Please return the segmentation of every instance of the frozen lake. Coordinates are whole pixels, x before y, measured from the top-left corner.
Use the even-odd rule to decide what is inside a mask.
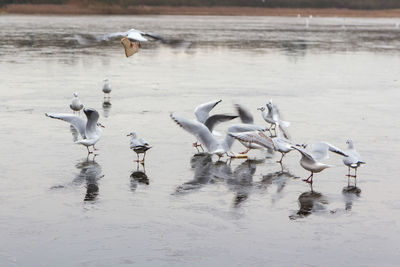
[[[307,29],[305,18],[254,17],[146,16],[30,16],[0,15],[0,110],[1,114],[0,193],[0,266],[109,266],[113,265],[164,266],[397,266],[400,260],[399,238],[400,234],[400,183],[397,167],[400,157],[400,90],[400,31],[395,26],[398,19],[311,18]],[[262,151],[250,151],[248,161],[240,159],[217,161],[216,157],[194,155],[193,138],[170,119],[170,111],[192,119],[195,105],[215,99],[223,99],[212,113],[234,113],[233,104],[238,102],[251,110],[257,124],[265,125],[258,108],[272,99],[278,105],[285,120],[290,121],[290,135],[298,143],[329,142],[344,149],[347,138],[352,138],[357,149],[367,163],[358,170],[358,191],[347,191],[347,170],[340,157],[333,155],[326,162],[335,166],[314,175],[314,194],[310,195],[310,186],[300,180],[310,174],[299,165],[300,153],[290,152],[284,160],[284,173],[276,162],[281,154],[270,155]],[[44,117],[45,112],[68,112],[73,92],[77,92],[85,106],[97,109],[105,129],[97,146],[99,156],[87,160],[85,147],[75,145],[69,124]],[[107,43],[95,41],[97,35],[135,28],[156,33],[170,40],[185,40],[184,45],[145,43],[139,53],[127,59],[118,39]],[[136,155],[130,149],[127,134],[134,130],[154,147],[146,155],[145,176],[137,172]],[[107,77],[112,81],[111,106],[103,106],[102,82]],[[236,142],[233,149],[236,153],[245,149]],[[217,127],[223,133],[228,123]]]

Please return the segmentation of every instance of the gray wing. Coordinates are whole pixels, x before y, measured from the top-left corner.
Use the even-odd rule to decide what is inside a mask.
[[[264,126],[260,126],[251,124],[233,124],[235,125],[231,125],[228,129],[228,132],[239,132],[256,131],[266,131],[267,129],[268,128]]]
[[[156,40],[160,40],[160,41],[164,42],[164,40],[161,36],[151,33],[142,33],[142,35],[148,37],[152,38]]]
[[[107,41],[113,38],[120,37],[126,37],[128,33],[129,32],[115,32],[117,33],[112,33],[100,36],[97,39],[100,41]]]
[[[97,135],[97,123],[99,118],[99,114],[96,110],[89,108],[87,109],[85,109],[84,112],[87,117],[88,122],[87,120],[86,130],[86,137],[89,138],[93,138],[91,137]]]
[[[132,149],[136,147],[149,147],[150,145],[144,140],[140,138],[138,139],[131,139],[130,144],[130,148]]]
[[[189,120],[182,117],[178,115],[174,114],[171,113],[170,116],[177,124],[190,133],[196,137],[207,149],[210,152],[214,151],[218,146],[218,142],[217,141],[207,127],[203,124],[194,120]]]
[[[327,159],[329,158],[328,151],[330,151],[343,156],[348,156],[343,151],[336,147],[326,142],[318,142],[320,143],[313,144],[312,147],[312,151],[311,153],[313,157],[317,160],[322,160]]]
[[[86,127],[86,120],[78,116],[70,114],[65,114],[49,113],[45,113],[46,116],[55,119],[57,119],[65,121],[69,123],[73,126],[75,127],[82,137],[84,140],[86,137],[85,133]]]
[[[248,131],[250,132],[233,133],[229,133],[229,135],[240,141],[258,144],[266,148],[270,149],[274,149],[274,144],[271,138],[264,134],[264,132],[258,131]]]
[[[235,104],[235,107],[237,111],[242,122],[243,123],[248,124],[252,124],[254,123],[254,119],[251,113],[247,109],[242,106],[238,104]]]
[[[205,122],[209,116],[209,112],[219,103],[223,100],[216,100],[218,101],[213,101],[205,103],[202,104],[196,107],[194,112],[196,117],[199,122],[204,123],[206,123]]]
[[[303,156],[312,161],[316,161],[316,160],[313,156],[313,155],[309,153],[309,152],[302,148],[297,146],[290,146],[294,149],[300,152],[302,155]]]
[[[234,119],[238,117],[237,115],[215,114],[217,115],[215,115],[208,117],[204,124],[210,131],[211,133],[217,124],[228,121]]]

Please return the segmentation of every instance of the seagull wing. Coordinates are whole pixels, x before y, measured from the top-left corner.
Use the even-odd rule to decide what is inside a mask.
[[[142,35],[148,37],[152,38],[156,40],[164,41],[164,39],[162,37],[155,34],[149,33],[142,33]]]
[[[251,113],[245,108],[242,105],[236,104],[235,103],[235,107],[237,111],[242,122],[243,123],[248,124],[252,124],[254,123],[254,119]]]
[[[103,35],[97,38],[100,42],[100,40],[105,41],[107,41],[113,38],[120,37],[126,37],[128,33],[129,32],[114,32],[116,33],[112,33],[104,35]]]
[[[75,127],[82,137],[84,140],[86,137],[85,133],[86,127],[86,120],[78,116],[77,116],[70,114],[63,114],[49,113],[45,113],[46,116],[55,119],[57,119],[65,121],[69,123],[73,126]]]
[[[316,160],[311,153],[310,153],[306,150],[300,147],[294,146],[290,146],[294,149],[298,151],[302,154],[303,157],[305,157],[310,160],[316,162]]]
[[[214,151],[218,146],[218,142],[214,137],[207,127],[203,124],[197,121],[193,120],[189,120],[182,117],[178,115],[174,114],[171,113],[170,117],[180,126],[187,131],[196,137],[207,149],[210,152]]]
[[[266,148],[270,149],[274,149],[274,144],[271,138],[264,134],[264,132],[258,131],[247,131],[249,132],[233,133],[229,133],[229,135],[240,141],[258,144]]]
[[[233,124],[235,125],[231,125],[228,129],[228,132],[239,132],[256,131],[266,131],[267,127],[250,124]]]
[[[317,160],[322,160],[327,159],[329,158],[328,151],[330,151],[343,156],[348,156],[343,151],[336,147],[326,142],[319,142],[317,143],[312,145],[312,151],[311,153],[313,157]]]
[[[217,115],[215,115],[208,117],[204,123],[204,124],[210,131],[211,132],[213,131],[214,127],[220,123],[228,121],[234,119],[238,117],[237,115],[215,114]]]
[[[206,123],[205,122],[209,116],[209,112],[219,103],[223,100],[216,100],[218,101],[213,101],[205,103],[202,104],[196,107],[194,112],[196,117],[199,122],[204,123]]]
[[[142,34],[141,33],[141,32],[135,30],[132,30],[128,31],[128,33],[126,37],[130,40],[134,42],[137,41],[142,41],[144,42],[149,41],[145,38],[144,38]]]

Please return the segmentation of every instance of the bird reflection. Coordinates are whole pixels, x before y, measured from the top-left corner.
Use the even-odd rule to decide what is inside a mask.
[[[342,193],[344,197],[345,203],[345,210],[350,210],[352,209],[353,201],[359,198],[361,193],[361,189],[355,186],[347,186],[343,188]]]
[[[194,169],[194,179],[181,185],[176,189],[176,193],[181,193],[185,192],[189,190],[197,189],[208,183],[212,178],[212,170],[213,164],[211,155],[206,153],[202,154],[195,154],[191,159],[191,168]]]
[[[80,184],[86,181],[86,193],[84,199],[86,201],[92,201],[96,199],[98,195],[99,189],[98,184],[98,180],[103,177],[101,167],[96,161],[92,160],[85,159],[77,164],[76,168],[80,170],[80,172],[73,181],[74,184]]]
[[[325,205],[328,204],[328,203],[325,197],[321,193],[314,191],[308,191],[301,194],[298,199],[300,207],[299,211],[294,215],[290,216],[291,220],[292,219],[302,218],[307,216],[314,212],[319,211],[325,210]]]
[[[102,105],[103,111],[103,115],[106,119],[107,118],[110,116],[111,106],[112,106],[111,102],[105,100]]]
[[[253,177],[256,171],[256,165],[260,161],[250,160],[246,160],[235,168],[235,170],[231,174],[226,181],[228,188],[236,193],[233,203],[234,207],[238,207],[246,200],[247,200],[252,189],[253,183]]]
[[[282,170],[264,175],[263,176],[258,186],[262,188],[262,189],[266,189],[271,185],[276,183],[277,187],[276,193],[281,193],[286,185],[289,179],[299,178],[294,175],[288,171],[284,171]]]
[[[147,175],[146,174],[144,164],[143,166],[143,170],[140,170],[140,165],[138,162],[137,165],[136,170],[133,171],[130,176],[130,185],[131,191],[135,191],[137,188],[138,184],[144,184],[149,185],[149,179]]]

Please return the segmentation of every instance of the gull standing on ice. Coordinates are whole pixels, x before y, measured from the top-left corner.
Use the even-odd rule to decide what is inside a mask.
[[[110,83],[108,78],[107,78],[105,79],[104,80],[104,84],[102,90],[104,94],[104,102],[109,102],[110,98],[110,94],[112,90],[111,87]]]
[[[87,118],[85,119],[75,115],[67,114],[45,113],[46,116],[51,118],[58,119],[65,121],[69,123],[77,129],[82,138],[82,139],[75,142],[77,144],[81,144],[87,147],[88,154],[94,153],[89,150],[89,146],[93,146],[93,149],[96,150],[95,145],[99,140],[101,136],[102,132],[100,127],[105,128],[101,123],[98,123],[99,113],[94,109],[90,108],[86,108],[83,110]]]
[[[276,128],[279,127],[283,133],[286,138],[288,138],[288,134],[286,128],[290,126],[290,122],[282,121],[280,118],[280,113],[277,107],[277,106],[272,103],[272,100],[271,100],[266,104],[267,110],[263,107],[257,108],[262,112],[262,116],[265,121],[270,124],[270,126],[269,130],[271,130],[274,126],[273,131],[274,129],[276,134]]]
[[[259,131],[253,131],[238,133],[230,133],[230,135],[241,142],[245,142],[258,144],[265,148],[280,152],[282,154],[281,159],[276,162],[282,164],[283,157],[289,152],[293,150],[293,143],[289,139],[285,138],[278,128],[277,131],[277,136],[272,138]]]
[[[361,158],[360,154],[356,151],[353,141],[350,139],[348,140],[347,141],[348,147],[346,151],[345,152],[348,156],[343,158],[343,162],[347,167],[348,165],[348,175],[347,173],[348,178],[351,177],[355,178],[355,182],[356,182],[357,172],[357,168],[362,164],[367,164]],[[351,175],[350,172],[350,168],[353,168],[355,171],[354,175]]]
[[[141,138],[138,138],[136,132],[132,132],[127,135],[127,136],[131,136],[130,147],[137,155],[137,159],[136,162],[140,162],[141,162],[143,165],[145,160],[146,151],[150,149],[151,147],[148,142],[147,142]],[[139,158],[139,154],[143,153],[143,159],[140,161]]]
[[[328,151],[334,152],[343,156],[348,156],[339,149],[325,142],[320,142],[312,145],[312,152],[309,152],[302,147],[292,146],[293,149],[295,149],[301,153],[302,157],[300,161],[300,165],[305,169],[311,172],[310,176],[306,179],[302,180],[312,185],[313,181],[313,177],[314,173],[318,173],[327,168],[332,166],[319,162],[319,160],[329,159]]]
[[[70,105],[70,107],[73,111],[73,113],[79,113],[80,111],[83,107],[83,105],[78,97],[78,93],[74,92],[76,93],[73,93],[73,96],[72,101]]]

